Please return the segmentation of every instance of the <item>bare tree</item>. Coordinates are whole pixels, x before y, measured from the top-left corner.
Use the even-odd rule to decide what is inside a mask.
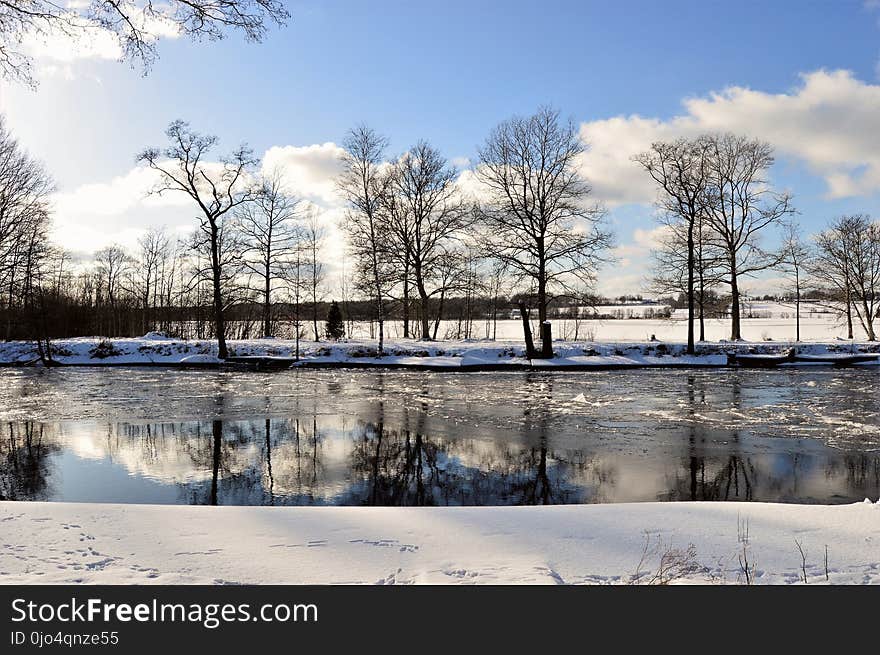
[[[183,293],[183,288],[181,276],[184,268],[185,252],[181,243],[177,240],[169,239],[167,248],[162,249],[156,271],[154,302],[158,308],[162,308],[161,317],[159,323],[160,329],[171,331],[173,320],[173,308],[175,302],[179,302]],[[182,334],[182,323],[178,326]]]
[[[659,239],[657,245],[652,251],[653,269],[649,284],[652,291],[659,294],[683,294],[689,300],[693,294],[699,322],[699,341],[705,341],[705,321],[707,301],[714,288],[724,280],[719,265],[722,260],[720,250],[706,239],[706,222],[703,216],[696,220],[693,231],[687,221],[673,220],[666,224],[667,230]],[[692,238],[692,250],[687,243]]]
[[[870,342],[878,338],[874,325],[880,309],[880,224],[871,220],[868,216],[861,215],[855,220],[850,236],[851,240],[850,277],[854,292],[855,310]]]
[[[473,222],[473,214],[466,210],[455,183],[458,173],[436,149],[425,141],[420,141],[396,162],[391,180],[391,188],[402,206],[402,210],[388,215],[393,219],[403,217],[407,226],[392,225],[390,231],[395,237],[396,249],[405,249],[406,255],[397,255],[396,260],[406,259],[411,267],[413,281],[420,299],[421,339],[436,339],[436,326],[442,318],[443,300],[448,292],[454,288],[457,278],[449,267],[458,261],[455,252],[465,232]],[[429,299],[440,297],[433,338],[430,330]]]
[[[490,338],[490,321],[491,323],[491,339],[494,341],[497,337],[497,326],[498,316],[501,304],[505,300],[506,292],[509,291],[509,284],[506,263],[499,260],[492,260],[489,265],[489,269],[486,285],[490,300],[490,309],[487,315],[486,334],[486,338]]]
[[[344,228],[349,238],[349,248],[355,260],[356,284],[372,298],[375,304],[375,314],[378,324],[378,354],[383,354],[384,341],[385,299],[388,295],[389,275],[386,248],[388,236],[385,231],[380,212],[383,195],[387,192],[389,177],[383,173],[383,154],[388,141],[366,125],[361,125],[349,131],[344,140],[343,170],[338,180],[338,186],[348,205]]]
[[[312,206],[305,219],[303,233],[304,246],[306,251],[308,291],[311,308],[311,316],[315,341],[320,341],[320,333],[318,323],[318,305],[323,299],[323,285],[325,278],[324,264],[321,260],[321,254],[326,236],[326,230],[320,221],[320,216],[316,208]]]
[[[740,279],[775,266],[779,263],[778,253],[771,253],[761,248],[759,238],[763,230],[778,223],[793,212],[790,194],[774,192],[764,176],[774,161],[772,147],[765,142],[731,134],[704,137],[708,144],[709,190],[705,208],[710,241],[722,249],[724,255],[721,267],[731,291],[731,340],[742,339],[740,316]]]
[[[809,271],[821,282],[833,303],[832,307],[836,309],[842,307],[847,326],[847,338],[854,339],[852,314],[853,298],[851,279],[850,252],[851,239],[848,237],[852,222],[850,217],[844,216],[835,220],[828,228],[815,236],[816,254]]]
[[[285,290],[291,309],[289,317],[293,326],[293,334],[295,342],[295,357],[298,361],[300,354],[300,342],[304,333],[303,324],[304,326],[302,308],[304,299],[308,298],[309,286],[307,275],[308,265],[306,261],[307,251],[307,246],[304,240],[300,239],[296,242],[291,256],[287,261],[284,271]]]
[[[302,231],[296,222],[300,217],[299,207],[300,201],[285,191],[283,175],[276,170],[262,178],[259,191],[253,202],[242,204],[236,211],[236,226],[242,238],[242,263],[248,273],[256,277],[260,283],[255,290],[262,296],[262,334],[266,337],[273,336],[272,291],[281,281],[302,237]]]
[[[490,254],[507,265],[512,274],[531,282],[536,289],[539,321],[543,324],[547,318],[554,287],[570,288],[569,278],[589,286],[593,281],[602,250],[610,246],[611,235],[601,229],[602,210],[589,202],[590,188],[578,173],[578,160],[585,148],[572,121],[560,122],[559,111],[543,106],[533,116],[512,118],[495,127],[479,151],[479,162],[474,174],[486,189],[487,196],[481,206],[481,213],[490,237]],[[543,343],[543,356],[552,356],[552,343]]]
[[[166,254],[171,248],[170,240],[164,227],[155,227],[147,230],[138,240],[139,253],[134,265],[135,269],[134,274],[135,287],[134,292],[139,296],[142,309],[142,331],[146,332],[151,328],[152,322],[151,309],[156,305],[159,294],[161,267]]]
[[[164,149],[152,148],[144,151],[136,158],[160,174],[160,181],[151,193],[160,194],[169,191],[186,193],[201,211],[199,230],[204,236],[209,255],[209,263],[213,290],[212,299],[216,337],[218,341],[218,356],[222,359],[228,358],[223,292],[224,274],[221,241],[225,220],[230,211],[256,198],[260,192],[249,180],[249,173],[256,163],[250,149],[243,145],[217,163],[204,160],[217,143],[217,138],[193,132],[187,123],[179,120],[172,123],[165,132],[171,144]]]
[[[476,311],[477,299],[489,292],[490,286],[482,266],[484,262],[483,252],[477,239],[469,238],[464,245],[457,272],[463,273],[462,289],[464,293],[464,303],[459,312],[459,326],[456,332],[456,338],[470,339],[473,335],[474,315]]]
[[[29,325],[30,336],[35,340],[39,360],[46,366],[53,365],[47,299],[47,288],[51,274],[51,262],[57,251],[50,245],[48,236],[49,226],[48,214],[31,215],[27,228],[23,258],[23,283],[21,292],[23,311]]]
[[[662,213],[661,220],[666,224],[673,224],[680,219],[684,224],[683,244],[685,253],[686,292],[688,304],[687,353],[695,353],[694,338],[695,298],[695,277],[697,269],[697,236],[706,200],[709,171],[707,164],[709,149],[707,139],[690,140],[682,138],[670,143],[660,142],[653,143],[650,150],[634,158],[652,177],[660,188],[657,204]],[[673,268],[673,275],[678,271]]]
[[[104,290],[110,309],[111,321],[108,336],[117,336],[121,331],[120,319],[117,309],[120,292],[124,290],[124,278],[130,270],[132,263],[132,259],[122,246],[114,244],[100,249],[95,253],[96,273],[100,286]]]
[[[290,16],[281,0],[166,0],[160,3],[149,0],[94,0],[60,3],[55,0],[3,0],[0,4],[0,70],[4,78],[18,80],[33,85],[30,60],[21,44],[26,35],[44,39],[59,35],[74,39],[87,39],[102,31],[110,34],[118,40],[124,59],[138,59],[146,71],[157,56],[156,44],[160,37],[171,32],[188,36],[196,40],[215,40],[223,38],[229,30],[239,32],[249,41],[258,42],[264,38],[270,24],[284,25]]]
[[[243,283],[246,271],[240,258],[243,248],[241,236],[232,220],[221,220],[215,232],[197,227],[183,244],[187,254],[184,264],[184,277],[183,302],[196,306],[199,317],[198,338],[218,338],[218,357],[219,353],[219,339],[217,335],[217,308],[218,297],[223,323],[223,343],[225,347],[227,338],[244,338],[244,333],[236,337],[226,320],[227,309],[235,304],[249,305],[255,302],[253,290]],[[203,309],[208,311],[204,316]]]
[[[784,226],[784,233],[783,242],[780,253],[780,268],[789,281],[791,289],[795,295],[796,341],[800,341],[800,310],[802,290],[806,271],[810,261],[811,252],[809,247],[803,239],[799,226],[794,221],[788,221]]]
[[[410,249],[407,245],[413,241],[413,221],[409,208],[395,188],[395,176],[399,174],[398,167],[391,164],[385,173],[386,177],[382,185],[386,191],[379,196],[380,221],[389,238],[385,248],[386,255],[393,267],[394,274],[393,285],[400,288],[400,300],[404,339],[411,337],[410,321],[412,272]]]
[[[50,196],[55,189],[54,182],[41,163],[31,157],[23,148],[7,128],[4,117],[0,115],[0,279],[6,289],[14,289],[16,282],[17,263],[20,258],[20,254],[36,225],[48,219],[50,208]]]
[[[864,214],[838,217],[829,228],[815,236],[817,252],[813,269],[817,279],[824,280],[831,288],[832,294],[845,304],[848,327],[848,337],[852,338],[853,311],[858,318],[869,340],[874,341],[877,335],[874,325],[880,305],[880,225]]]
[[[6,127],[5,119],[0,115],[0,306],[7,309],[6,335],[9,339],[16,329],[21,330],[24,324],[28,325],[29,336],[41,334],[44,338],[36,342],[41,359],[45,362],[51,361],[51,352],[48,347],[48,322],[46,318],[45,291],[47,263],[54,252],[48,242],[51,206],[50,197],[55,188],[53,180],[42,164],[29,155]],[[24,320],[15,320],[15,311],[23,312]]]

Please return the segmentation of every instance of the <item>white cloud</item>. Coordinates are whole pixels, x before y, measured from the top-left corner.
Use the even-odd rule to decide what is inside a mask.
[[[159,179],[157,173],[145,167],[137,166],[124,175],[113,178],[110,182],[84,184],[69,192],[56,194],[54,204],[59,215],[72,216],[121,216],[139,204],[155,205],[164,204],[186,204],[182,194],[165,193],[161,196],[148,195]]]
[[[345,256],[346,243],[342,228],[345,217],[344,202],[337,189],[336,181],[342,169],[341,157],[344,153],[344,149],[332,142],[304,146],[275,146],[268,149],[263,156],[262,169],[263,174],[281,173],[288,191],[304,200],[302,209],[317,212],[319,224],[324,228],[325,236],[323,247],[326,271],[330,288],[337,284]]]
[[[266,151],[263,158],[263,171],[267,173],[277,170],[281,171],[291,192],[320,204],[333,205],[340,203],[335,181],[341,171],[341,157],[344,151],[341,147],[331,142],[307,146],[275,146]]]
[[[123,51],[118,38],[115,34],[94,24],[82,23],[80,27],[68,33],[56,28],[50,28],[45,34],[29,33],[24,37],[23,44],[26,52],[36,58],[68,63],[81,59],[93,59],[118,60],[122,58]]]
[[[89,3],[71,2],[67,4],[67,27],[63,27],[57,22],[40,31],[26,34],[22,41],[25,52],[38,59],[55,61],[69,64],[82,59],[121,60],[124,54],[119,35],[84,17],[80,13]],[[134,8],[130,16],[134,25],[145,33],[148,41],[155,41],[161,38],[178,38],[181,34],[177,25],[162,16],[146,16],[142,9]]]
[[[634,265],[642,268],[648,260],[652,249],[656,248],[663,236],[671,229],[664,224],[651,229],[635,228],[630,241],[624,244],[619,245],[612,249],[611,253],[616,260],[615,266],[623,268]]]
[[[634,202],[650,203],[655,197],[655,190],[649,177],[631,160],[634,155],[647,149],[652,142],[714,131],[732,131],[746,134],[768,141],[776,148],[778,156],[801,162],[826,181],[828,197],[837,198],[872,194],[880,189],[880,132],[877,118],[880,113],[880,86],[858,81],[849,71],[816,71],[801,76],[801,84],[789,93],[772,94],[741,87],[730,87],[705,97],[687,99],[683,103],[684,113],[665,121],[641,116],[618,117],[583,123],[579,131],[592,148],[583,157],[583,170],[597,197],[610,206]]]
[[[53,196],[54,218],[54,240],[60,245],[75,252],[87,254],[112,243],[118,243],[131,248],[135,246],[138,237],[150,226],[165,225],[172,229],[188,230],[194,227],[192,210],[183,194],[167,193],[160,196],[148,195],[158,179],[155,172],[143,167],[135,167],[124,175],[116,177],[107,182],[85,184],[71,190],[57,193]]]
[[[182,234],[194,230],[196,210],[184,193],[169,191],[161,195],[150,194],[159,178],[157,173],[145,167],[138,166],[109,181],[85,184],[70,190],[56,193],[54,197],[54,239],[60,245],[86,257],[101,247],[114,243],[133,249],[140,235],[150,227],[162,225]],[[266,151],[263,160],[263,171],[267,173],[278,169],[282,174],[290,192],[304,199],[302,210],[316,211],[326,232],[325,247],[328,273],[332,276],[341,265],[344,254],[344,241],[340,226],[345,215],[342,200],[336,192],[335,181],[339,171],[342,149],[331,142],[307,146],[275,146]],[[208,168],[217,165],[207,162]]]

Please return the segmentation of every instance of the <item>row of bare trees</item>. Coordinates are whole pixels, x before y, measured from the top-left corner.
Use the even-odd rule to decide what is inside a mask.
[[[729,287],[731,300],[731,340],[741,340],[740,303],[740,279],[777,266],[781,261],[780,254],[763,248],[760,238],[767,229],[780,223],[794,213],[790,194],[774,190],[767,179],[767,174],[774,161],[772,148],[767,142],[727,133],[705,135],[692,139],[682,138],[672,142],[657,142],[634,159],[654,178],[659,190],[657,204],[661,222],[669,228],[658,252],[658,265],[654,287],[668,291],[684,289],[688,300],[688,324],[687,347],[689,354],[695,351],[694,323],[697,305],[700,310],[700,340],[704,340],[703,305],[707,290],[721,282]]]
[[[323,335],[317,308],[324,298],[324,230],[316,209],[290,193],[280,172],[260,176],[250,150],[243,146],[217,161],[209,161],[218,140],[197,133],[178,120],[168,128],[169,145],[163,149],[148,149],[138,159],[159,173],[155,193],[186,193],[200,212],[197,228],[189,234],[172,234],[163,228],[147,229],[132,252],[114,244],[97,250],[91,262],[74,262],[71,255],[49,241],[52,181],[41,164],[30,157],[0,122],[0,304],[6,337],[37,340],[41,358],[51,360],[48,337],[81,334],[124,336],[160,329],[185,336],[217,337],[221,357],[228,356],[226,314],[234,307],[237,336],[273,336],[279,322],[293,323],[297,337],[308,320],[316,341]]]
[[[443,313],[444,300],[452,293],[469,295],[477,290],[489,290],[497,298],[504,278],[529,291],[542,326],[546,323],[550,303],[562,294],[573,298],[579,285],[590,285],[612,237],[602,227],[603,210],[590,200],[590,188],[578,173],[578,159],[586,147],[572,122],[562,120],[558,111],[545,106],[532,115],[512,118],[494,128],[478,151],[479,159],[471,177],[476,190],[464,191],[459,174],[434,147],[423,140],[398,157],[386,158],[387,139],[364,125],[351,130],[344,141],[345,154],[339,187],[348,204],[345,226],[355,264],[356,288],[374,300],[380,353],[383,347],[384,323],[389,301],[403,303],[404,336],[410,336],[409,306],[416,296],[421,339],[434,339]],[[532,345],[526,306],[522,307],[529,356],[553,356],[549,331],[542,327],[542,348],[540,354]]]
[[[472,243],[474,214],[457,185],[458,173],[435,148],[423,140],[391,162],[384,159],[387,140],[363,125],[349,132],[344,144],[346,151],[339,186],[350,207],[344,226],[355,262],[354,283],[359,292],[374,299],[379,330],[379,350],[383,348],[386,305],[391,297],[398,298],[402,308],[404,337],[411,337],[411,308],[417,310],[419,334],[426,339],[435,338],[442,315],[444,302],[449,294],[462,291],[468,256],[468,245]]]
[[[774,160],[770,144],[730,133],[702,135],[696,138],[654,143],[649,150],[634,158],[656,181],[658,217],[665,229],[654,253],[653,290],[660,293],[684,294],[688,304],[688,351],[695,351],[695,321],[699,321],[699,340],[705,340],[705,315],[719,285],[729,288],[729,314],[731,318],[731,340],[741,340],[741,280],[772,268],[782,273],[795,302],[796,340],[800,340],[800,303],[806,288],[826,301],[826,305],[846,318],[849,339],[853,337],[854,317],[858,320],[869,340],[876,340],[875,324],[880,308],[880,225],[865,215],[843,216],[833,221],[826,230],[806,240],[796,222],[790,194],[774,190],[766,176]],[[781,246],[770,249],[763,244],[765,233],[782,232]]]
[[[322,336],[319,307],[324,297],[323,228],[316,209],[290,192],[280,171],[260,172],[260,165],[246,145],[218,158],[216,138],[198,133],[179,120],[167,129],[168,146],[143,150],[138,161],[157,172],[156,194],[185,194],[199,214],[195,230],[182,237],[162,229],[147,230],[132,253],[116,245],[100,249],[88,267],[48,242],[52,180],[0,124],[0,301],[8,338],[35,338],[48,358],[48,336],[62,334],[130,335],[157,329],[185,336],[217,339],[219,356],[228,357],[227,337],[274,336],[280,324],[293,324],[297,339],[308,322],[315,341]],[[348,132],[338,186],[349,208],[343,221],[357,296],[370,302],[382,351],[387,316],[402,317],[403,336],[436,340],[441,322],[454,309],[459,319],[455,336],[475,337],[474,318],[489,316],[494,324],[511,297],[519,298],[529,356],[553,356],[548,311],[553,302],[575,305],[587,298],[612,236],[604,229],[602,208],[591,200],[589,184],[579,175],[578,160],[586,147],[573,124],[548,107],[532,115],[506,120],[488,134],[472,170],[461,173],[431,144],[421,140],[400,155],[387,157],[388,141],[364,125]],[[790,195],[775,191],[765,177],[774,157],[767,143],[724,133],[656,144],[636,159],[658,183],[660,216],[667,229],[656,251],[655,290],[685,294],[689,305],[688,342],[693,349],[697,317],[702,340],[707,304],[718,304],[717,286],[729,286],[733,338],[740,337],[740,279],[776,267],[789,279],[798,307],[803,289],[819,289],[829,304],[846,316],[850,332],[856,319],[873,341],[880,300],[880,227],[866,216],[843,216],[808,243],[793,222]],[[773,226],[785,228],[780,249],[763,248],[760,237]],[[531,344],[530,310],[541,325],[541,350]],[[347,279],[343,281],[343,306],[348,306]]]
[[[4,316],[6,339],[11,337],[16,326],[25,326],[34,337],[41,354],[46,353],[46,327],[41,310],[47,302],[47,294],[57,287],[57,280],[53,279],[49,264],[58,254],[49,242],[50,214],[50,198],[54,188],[53,180],[41,163],[31,157],[8,130],[4,119],[0,116],[0,309]]]
[[[55,247],[41,263],[44,300],[34,315],[48,322],[47,336],[132,336],[156,330],[179,337],[204,339],[216,337],[216,317],[213,311],[213,284],[210,278],[210,257],[200,233],[178,236],[161,227],[148,229],[132,250],[115,244],[98,249],[88,261],[72,262],[70,255]],[[285,261],[273,249],[269,255],[248,237],[235,238],[236,251],[227,250],[228,242],[222,244],[223,272],[222,295],[227,321],[224,325],[225,338],[251,338],[265,336],[323,336],[323,264],[312,260],[313,253],[322,258],[321,241],[311,241],[308,230],[313,215],[298,218],[297,240]],[[17,293],[11,297],[19,306],[5,306],[8,338],[35,338],[34,326],[20,306],[24,299]],[[286,265],[270,271],[270,298],[267,306],[263,270],[253,271],[254,264],[265,257]],[[243,220],[240,228],[250,227]]]
[[[880,223],[865,215],[857,214],[837,218],[824,230],[815,236],[812,244],[804,243],[796,237],[788,240],[784,250],[791,275],[801,276],[805,273],[814,284],[825,291],[825,297],[834,302],[832,306],[845,317],[849,338],[853,337],[853,315],[857,318],[869,340],[877,340],[877,322],[880,317]]]
[[[281,302],[293,305],[297,339],[299,335],[300,308],[307,300],[312,308],[311,320],[315,341],[321,337],[317,309],[323,295],[324,266],[321,260],[325,232],[314,207],[310,208],[288,191],[282,174],[275,170],[261,176],[256,172],[259,163],[249,148],[243,145],[216,161],[210,159],[217,144],[216,137],[199,134],[183,121],[174,121],[165,133],[170,143],[164,148],[145,149],[137,160],[158,173],[160,181],[152,192],[156,194],[175,193],[187,195],[198,210],[199,223],[189,246],[198,255],[193,280],[210,286],[212,311],[219,358],[228,358],[226,315],[232,306],[260,299],[262,336],[273,336],[276,306]]]

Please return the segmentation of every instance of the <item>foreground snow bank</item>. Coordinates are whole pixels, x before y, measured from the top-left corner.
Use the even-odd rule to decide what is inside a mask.
[[[794,345],[785,341],[700,343],[695,356],[686,355],[683,343],[571,342],[554,342],[555,358],[548,360],[527,360],[523,341],[449,341],[427,342],[400,339],[386,342],[383,357],[377,355],[375,342],[351,340],[340,342],[300,342],[298,351],[294,341],[282,339],[228,340],[230,354],[234,363],[290,366],[299,351],[300,365],[323,366],[427,367],[453,370],[540,367],[725,366],[728,353],[780,354]],[[60,339],[52,342],[54,361],[64,365],[110,366],[115,365],[219,366],[216,343],[209,340],[177,340],[150,333],[144,337],[104,339],[99,337]],[[800,355],[845,355],[851,353],[879,353],[880,343],[829,342],[798,345],[797,350]],[[37,352],[32,342],[0,342],[0,365],[22,365],[38,363]]]
[[[806,575],[809,583],[825,583],[827,569],[830,583],[880,583],[880,504],[868,502],[837,507],[751,503],[653,503],[609,505],[486,508],[218,507],[0,502],[0,583],[292,583],[614,583],[662,581],[683,582],[744,582],[741,558],[744,547],[753,582],[761,584],[803,583],[803,563],[797,544],[804,550]]]

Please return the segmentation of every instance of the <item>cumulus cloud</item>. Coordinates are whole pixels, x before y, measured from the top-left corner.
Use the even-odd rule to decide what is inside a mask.
[[[30,55],[40,59],[47,59],[59,62],[69,63],[79,59],[94,59],[117,60],[122,58],[123,52],[119,39],[115,34],[97,25],[83,22],[78,29],[67,32],[57,28],[50,28],[46,33],[28,33],[23,40],[23,46]]]
[[[175,204],[179,205],[187,203],[181,194],[166,193],[161,196],[149,195],[159,179],[158,174],[146,167],[138,166],[121,176],[115,177],[109,182],[84,184],[68,192],[57,193],[54,204],[57,213],[71,217],[88,215],[109,216],[123,215],[137,205],[142,203],[148,205]]]
[[[173,229],[185,230],[192,227],[192,211],[184,194],[167,193],[160,196],[148,194],[158,180],[157,173],[144,167],[135,167],[126,173],[109,181],[85,184],[70,190],[56,193],[52,200],[54,211],[54,237],[57,243],[77,253],[87,254],[114,242],[133,248],[138,238],[148,226],[165,225]]]
[[[616,266],[623,268],[633,265],[643,266],[648,259],[652,249],[656,248],[662,238],[669,232],[670,228],[664,224],[651,229],[636,228],[632,234],[631,241],[617,246],[611,250]]]
[[[668,120],[662,120],[634,115],[582,123],[580,135],[592,147],[583,157],[582,168],[597,197],[609,205],[652,202],[656,192],[649,178],[631,158],[650,147],[651,142],[715,131],[731,131],[747,134],[771,142],[779,156],[801,162],[825,181],[829,199],[872,194],[880,190],[880,132],[877,128],[877,117],[880,113],[880,86],[858,81],[849,71],[818,71],[802,75],[799,86],[788,93],[772,94],[743,87],[729,87],[706,97],[688,98],[683,103],[683,113]]]
[[[263,172],[269,173],[277,170],[281,172],[291,192],[322,205],[335,205],[341,201],[336,190],[336,179],[341,171],[341,157],[345,150],[331,141],[326,143],[304,146],[275,146],[266,151],[263,158]]]
[[[342,227],[345,216],[343,199],[338,193],[336,181],[342,169],[341,157],[344,153],[344,149],[332,142],[303,146],[275,146],[268,149],[263,156],[262,172],[267,175],[280,173],[288,191],[303,200],[300,210],[314,213],[325,234],[323,246],[326,270],[330,278],[334,278],[341,273],[342,262],[345,258],[345,238]]]
[[[186,194],[170,191],[158,195],[150,193],[159,181],[158,174],[146,167],[138,166],[108,181],[91,183],[57,193],[53,196],[54,216],[54,237],[56,242],[87,259],[89,254],[106,245],[117,243],[129,248],[134,248],[140,235],[150,227],[162,225],[182,235],[194,229],[197,211]],[[301,211],[314,213],[325,230],[326,266],[331,276],[338,270],[344,257],[344,239],[340,227],[344,217],[343,203],[336,190],[336,181],[340,168],[339,158],[343,150],[333,142],[306,146],[274,146],[263,155],[262,172],[267,174],[277,172],[281,174],[290,193],[302,199]],[[208,169],[221,166],[215,162],[205,162]]]

